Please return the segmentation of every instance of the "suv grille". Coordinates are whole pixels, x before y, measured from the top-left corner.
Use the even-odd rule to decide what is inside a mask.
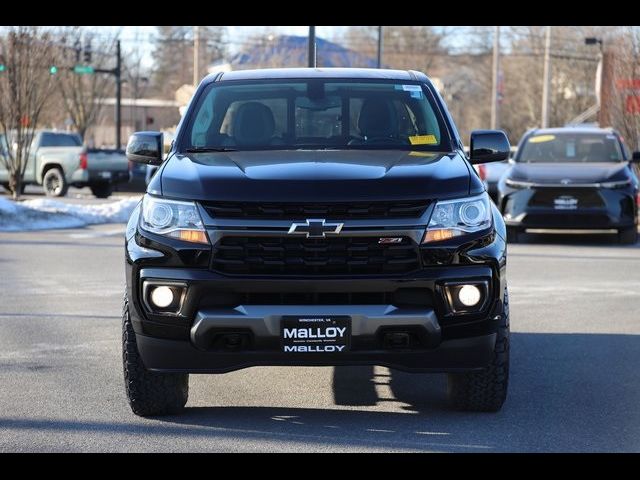
[[[215,246],[212,261],[212,270],[227,274],[272,275],[389,275],[406,273],[418,269],[420,265],[417,245],[410,238],[403,238],[400,244],[379,244],[380,237],[342,237],[319,239],[309,239],[301,237],[225,237]]]
[[[577,208],[603,207],[604,203],[598,192],[595,188],[538,188],[528,203],[530,207],[554,207],[556,199],[567,196],[572,197],[578,200]]]
[[[422,216],[429,204],[425,201],[400,201],[396,202],[370,202],[313,204],[287,203],[245,203],[223,202],[207,202],[202,205],[213,218],[236,218],[282,220],[302,220],[308,218],[321,218],[335,220],[390,218],[416,218]]]

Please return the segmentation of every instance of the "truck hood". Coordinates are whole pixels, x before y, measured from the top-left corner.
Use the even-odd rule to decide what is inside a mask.
[[[156,175],[148,191],[160,190],[165,197],[200,200],[239,201],[288,201],[313,202],[369,200],[430,199],[451,198],[469,195],[470,173],[466,162],[456,153],[436,153],[378,150],[360,150],[300,151],[278,150],[274,151],[253,151],[175,155],[164,166],[160,175]]]
[[[626,163],[622,162],[618,163],[574,163],[523,163],[515,164],[509,174],[509,178],[520,181],[543,184],[559,184],[563,182],[567,184],[586,184],[610,181],[624,180],[628,178],[625,174]]]

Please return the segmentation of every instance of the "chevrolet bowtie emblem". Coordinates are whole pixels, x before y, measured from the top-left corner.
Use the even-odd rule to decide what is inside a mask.
[[[338,235],[341,231],[343,227],[344,223],[328,223],[323,219],[307,219],[305,223],[293,223],[288,232],[288,234],[295,235],[306,235],[307,238],[325,238],[327,234],[332,235]]]

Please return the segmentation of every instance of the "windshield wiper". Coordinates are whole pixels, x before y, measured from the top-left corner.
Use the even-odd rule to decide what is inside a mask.
[[[199,148],[194,148],[186,149],[186,153],[198,153],[219,152],[233,152],[237,151],[237,150],[233,148],[223,147],[201,147]]]

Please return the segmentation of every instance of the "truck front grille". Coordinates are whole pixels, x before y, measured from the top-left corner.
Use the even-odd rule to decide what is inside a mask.
[[[319,239],[309,239],[301,237],[229,237],[222,238],[214,248],[212,260],[212,270],[226,274],[251,275],[390,275],[407,273],[416,270],[420,267],[420,263],[417,245],[409,238],[402,238],[401,243],[391,244],[380,244],[380,237],[342,237]]]
[[[246,202],[204,202],[203,206],[213,218],[233,218],[283,220],[303,220],[309,218],[320,218],[334,220],[393,218],[418,218],[423,214],[428,206],[428,201],[387,201],[383,202],[317,203],[268,203]]]
[[[206,308],[233,307],[240,305],[393,305],[401,307],[433,307],[434,303],[432,290],[425,288],[402,288],[394,291],[366,292],[344,292],[291,291],[283,292],[278,291],[272,292],[209,292],[201,301],[201,306]]]

